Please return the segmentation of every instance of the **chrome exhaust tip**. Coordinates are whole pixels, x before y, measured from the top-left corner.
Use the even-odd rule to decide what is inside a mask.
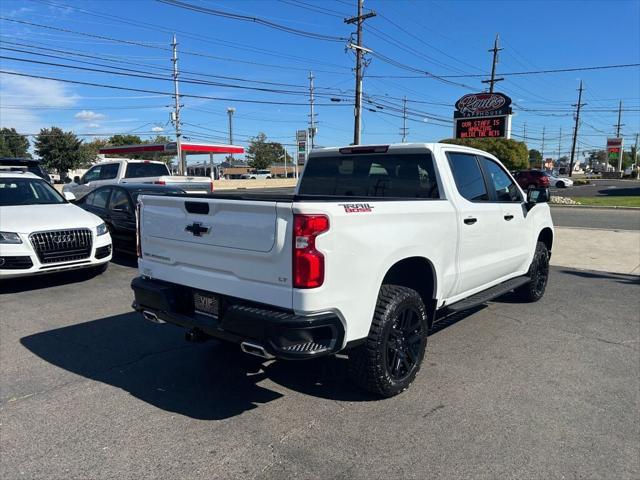
[[[260,357],[266,359],[271,359],[276,358],[270,354],[265,350],[263,346],[255,344],[248,342],[242,342],[240,345],[241,350],[245,353]]]
[[[142,314],[145,319],[154,323],[162,324],[163,323],[167,323],[162,320],[158,318],[158,316],[154,313],[150,311],[145,310],[141,312],[143,313]]]

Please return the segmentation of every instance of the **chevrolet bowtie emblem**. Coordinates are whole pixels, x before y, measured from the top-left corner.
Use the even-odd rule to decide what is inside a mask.
[[[187,231],[191,233],[195,236],[199,237],[210,232],[210,228],[205,226],[198,222],[194,222],[194,223],[185,227],[185,231]]]

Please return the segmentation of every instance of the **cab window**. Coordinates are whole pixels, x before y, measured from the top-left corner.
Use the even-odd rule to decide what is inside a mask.
[[[113,179],[117,177],[119,166],[116,162],[111,164],[106,164],[101,166],[100,175],[100,180],[104,180]]]
[[[480,166],[476,155],[467,153],[457,152],[447,152],[447,156],[450,167],[452,171],[457,189],[461,196],[470,201],[488,201],[489,197]]]
[[[101,179],[100,178],[102,165],[98,165],[93,167],[85,173],[85,174],[82,179],[82,183],[87,183]]]

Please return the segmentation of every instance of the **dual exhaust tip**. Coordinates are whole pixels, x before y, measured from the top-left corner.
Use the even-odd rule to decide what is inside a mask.
[[[270,354],[265,350],[263,346],[256,344],[248,342],[242,342],[240,345],[241,350],[245,353],[260,357],[266,359],[271,359],[276,358]]]
[[[268,353],[262,345],[256,344],[249,342],[245,342],[240,343],[240,347],[243,352],[252,355],[257,356],[264,359],[272,359],[276,357]],[[142,314],[145,319],[152,322],[161,324],[166,322],[162,320],[153,312],[147,310],[143,310]],[[192,335],[193,338],[187,337],[188,340],[195,341],[195,335]]]

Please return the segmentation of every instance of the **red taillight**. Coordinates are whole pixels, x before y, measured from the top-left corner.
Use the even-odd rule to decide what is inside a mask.
[[[325,267],[324,262],[324,255],[315,249],[315,241],[317,236],[329,229],[329,218],[323,215],[307,215],[295,214],[293,224],[293,287],[304,289],[320,287],[323,284]]]
[[[550,185],[550,181],[548,177],[544,176],[541,179],[541,184],[544,186],[548,186]]]
[[[152,183],[159,185],[166,185],[166,181],[162,180],[157,180],[159,181],[155,181]]]
[[[141,204],[142,203],[138,202],[136,208],[136,249],[137,257],[142,259],[141,242],[140,228],[141,218]]]

